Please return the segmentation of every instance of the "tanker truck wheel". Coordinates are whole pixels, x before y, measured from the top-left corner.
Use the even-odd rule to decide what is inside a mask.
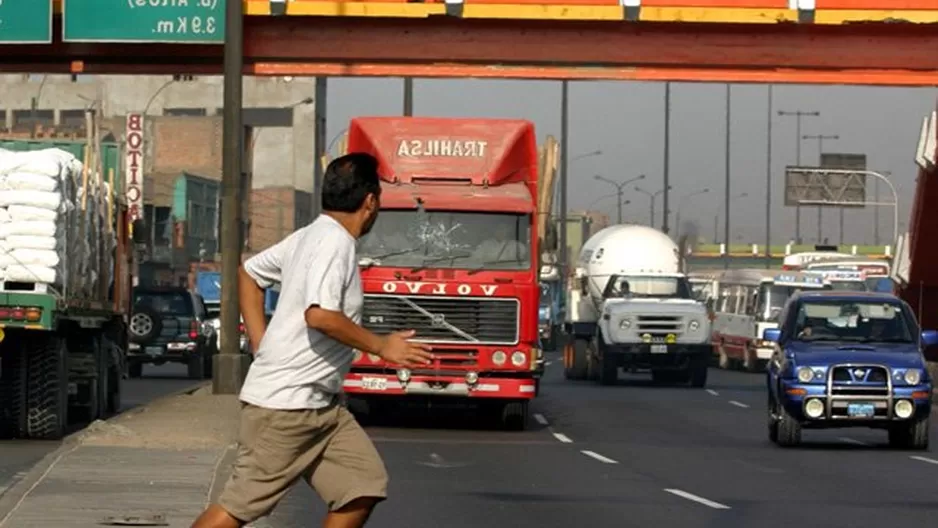
[[[586,339],[571,337],[567,342],[564,348],[564,373],[566,379],[575,380],[583,380],[588,378],[588,360],[587,356],[589,343]]]

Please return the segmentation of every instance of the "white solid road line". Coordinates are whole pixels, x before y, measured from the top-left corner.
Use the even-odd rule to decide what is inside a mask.
[[[933,459],[931,458],[919,456],[910,456],[911,459],[931,464],[938,465],[938,460]]]
[[[706,389],[706,392],[711,395],[714,396],[719,396],[719,393],[716,391],[712,389]]]
[[[545,366],[550,366],[552,363],[552,361],[545,361]]]
[[[709,507],[715,509],[732,509],[726,505],[677,489],[664,489],[664,491],[683,498]]]
[[[533,415],[534,419],[541,425],[547,425],[548,423],[547,419],[541,414],[538,413]]]
[[[733,400],[732,400],[728,402],[731,403],[729,404],[742,408],[749,408],[749,405]]]
[[[586,450],[581,450],[581,453],[594,459],[607,464],[618,464],[617,461],[599,454],[592,451]]]
[[[868,446],[871,445],[865,442],[854,439],[847,437],[839,437],[838,440],[839,440],[846,443],[861,446]]]
[[[570,438],[565,435],[561,433],[553,433],[554,437],[561,442],[566,443],[573,443],[573,442]]]

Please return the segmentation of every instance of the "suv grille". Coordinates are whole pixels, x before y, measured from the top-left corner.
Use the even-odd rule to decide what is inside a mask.
[[[888,380],[889,373],[883,367],[866,365],[857,365],[853,366],[837,366],[833,368],[831,375],[831,396],[864,396],[885,397],[889,395]]]
[[[384,334],[407,329],[415,330],[419,339],[429,342],[461,344],[468,343],[491,344],[514,344],[518,342],[518,321],[519,303],[517,299],[471,299],[447,297],[380,295],[365,295],[363,315],[363,326],[375,333]]]

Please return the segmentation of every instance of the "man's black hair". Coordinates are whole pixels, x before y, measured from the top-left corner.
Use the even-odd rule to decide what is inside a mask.
[[[325,171],[322,184],[321,203],[323,211],[345,212],[349,213],[357,211],[361,208],[368,194],[380,195],[380,185],[378,171],[378,160],[372,155],[365,153],[349,153],[330,162]]]

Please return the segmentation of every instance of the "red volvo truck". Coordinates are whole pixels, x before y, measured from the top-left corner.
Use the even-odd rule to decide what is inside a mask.
[[[372,231],[359,242],[358,254],[365,295],[363,325],[378,334],[414,328],[418,340],[432,344],[436,360],[425,368],[411,370],[388,364],[376,356],[358,353],[343,386],[352,400],[364,400],[370,416],[385,414],[391,405],[407,400],[433,398],[439,403],[471,403],[493,412],[510,429],[523,429],[527,423],[528,403],[536,395],[542,358],[537,334],[539,295],[538,273],[537,194],[538,153],[533,123],[519,120],[390,117],[353,118],[348,131],[348,152],[367,152],[379,159],[382,181],[381,214]]]

